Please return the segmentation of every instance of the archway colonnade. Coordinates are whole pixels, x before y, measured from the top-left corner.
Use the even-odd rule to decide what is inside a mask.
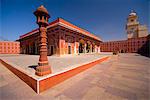
[[[71,42],[63,40],[59,40],[61,41],[60,45],[61,43],[60,54],[60,55],[71,54],[77,54],[92,53],[100,53],[100,45],[97,45],[95,42],[83,39],[76,39],[78,40],[75,39],[74,41],[72,40],[69,41],[73,41]]]
[[[77,53],[91,53],[96,51],[95,48],[95,44],[93,43],[92,45],[92,42],[88,41],[84,41],[82,38],[79,42],[79,51],[78,49],[79,52]],[[98,51],[97,50],[97,52],[98,52]]]

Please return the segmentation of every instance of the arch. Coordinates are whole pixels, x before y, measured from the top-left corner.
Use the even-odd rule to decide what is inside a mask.
[[[120,52],[123,53],[124,53],[124,50],[122,48]]]
[[[91,42],[89,41],[87,41],[86,48],[86,53],[92,52],[91,51]]]
[[[49,40],[48,38],[48,49],[47,47],[48,51],[48,55],[50,55],[50,56],[55,54],[55,39],[54,38],[50,38]]]
[[[92,46],[92,52],[95,52],[95,43],[93,41]]]
[[[81,39],[80,38],[79,43],[85,44],[85,40]]]
[[[89,44],[91,44],[91,42],[89,41],[86,42]]]
[[[80,39],[79,42],[79,49],[78,47],[79,51],[78,49],[79,53],[84,53],[85,49],[84,51],[85,47],[85,41],[82,39]]]

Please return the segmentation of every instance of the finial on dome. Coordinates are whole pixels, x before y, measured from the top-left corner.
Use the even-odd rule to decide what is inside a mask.
[[[44,7],[42,4],[41,7]]]
[[[132,13],[136,12],[132,9],[131,12]]]
[[[46,8],[42,5],[41,6],[37,8],[37,10],[33,13],[36,15],[40,14],[40,13],[44,14],[49,17],[50,17],[50,16]]]

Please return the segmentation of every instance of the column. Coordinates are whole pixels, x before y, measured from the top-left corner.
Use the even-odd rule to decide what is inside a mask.
[[[39,31],[40,33],[40,45],[39,43],[40,56],[38,64],[38,67],[36,69],[36,75],[41,76],[48,74],[52,73],[51,72],[50,66],[48,65],[47,50],[47,43],[46,45],[47,41],[47,37],[46,33],[47,31],[46,27],[40,27]]]
[[[101,51],[100,46],[99,47],[99,52],[98,53],[102,52]]]
[[[90,51],[92,54],[92,44],[90,44]]]
[[[84,53],[86,53],[86,46],[87,44],[85,42],[84,47]]]
[[[95,49],[97,49],[95,44],[94,52],[96,53],[97,50]]]
[[[76,37],[75,39],[74,42],[75,40],[74,45],[74,54],[78,53],[77,52],[76,49],[77,44],[76,41]]]

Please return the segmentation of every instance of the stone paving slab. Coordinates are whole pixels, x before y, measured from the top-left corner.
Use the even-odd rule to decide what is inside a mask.
[[[103,53],[99,54],[95,53],[96,54],[90,54],[74,55],[70,55],[58,57],[56,56],[48,56],[49,65],[51,66],[52,74],[56,74],[76,67],[89,62],[94,61],[103,57],[109,56],[112,54],[110,53]],[[39,55],[25,55],[21,54],[13,55],[5,55],[1,54],[0,56],[0,60],[1,59],[6,62],[13,66],[14,67],[22,71],[35,78],[41,78],[37,76],[35,74],[35,67],[36,67],[38,63]]]

